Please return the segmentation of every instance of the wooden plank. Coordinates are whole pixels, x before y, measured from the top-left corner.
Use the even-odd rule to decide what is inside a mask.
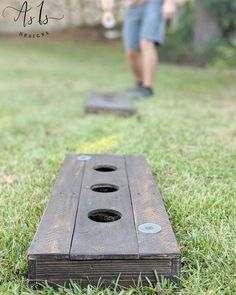
[[[110,260],[69,261],[37,261],[37,275],[35,279],[31,279],[31,284],[41,283],[47,280],[47,283],[63,285],[71,280],[75,282],[81,282],[84,287],[90,282],[93,286],[97,284],[99,278],[107,284],[110,284],[120,276],[119,284],[123,286],[133,286],[135,281],[137,283],[142,274],[143,283],[145,284],[145,277],[149,278],[151,282],[156,283],[155,271],[160,275],[170,277],[171,269],[171,263],[168,259],[138,260],[115,260]]]
[[[136,232],[133,215],[127,177],[125,167],[125,161],[123,156],[105,155],[91,155],[91,160],[87,161],[81,193],[80,200],[70,255],[71,259],[110,259],[131,259],[138,258],[138,249]],[[96,222],[88,218],[88,213],[98,209],[108,209],[115,210],[121,213],[122,217],[118,220],[113,222]],[[111,193],[101,193],[92,191],[91,187],[97,184],[113,184],[119,187],[119,190]],[[100,172],[93,169],[101,164],[116,167],[117,171],[107,172]]]
[[[134,260],[107,260],[73,261],[57,261],[53,262],[43,261],[37,261],[37,278],[43,279],[43,275],[44,277],[46,272],[48,276],[53,277],[57,279],[75,279],[79,276],[97,276],[110,275],[117,276],[121,273],[128,275],[144,273],[151,273],[155,270],[166,274],[170,273],[171,269],[171,261],[167,260],[160,259],[148,260]]]
[[[172,256],[174,255],[180,258],[180,251],[166,211],[159,191],[158,190],[150,169],[145,158],[141,156],[126,156],[126,165],[133,208],[139,248],[139,255],[141,259],[146,258],[152,258]],[[138,230],[139,225],[147,223],[151,223],[161,225],[161,230],[159,233],[151,234],[143,233]]]
[[[128,116],[133,114],[134,110],[134,108],[130,100],[124,96],[120,94],[114,93],[97,92],[93,92],[88,96],[86,104],[86,111],[87,113],[108,114],[114,114],[124,116]]]
[[[60,173],[56,181],[53,192],[43,216],[35,236],[28,252],[28,255],[31,260],[33,257],[42,258],[47,257],[47,259],[53,258],[58,259],[69,258],[69,254],[73,232],[76,213],[78,205],[85,164],[85,161],[78,161],[76,157],[68,154],[65,159]]]

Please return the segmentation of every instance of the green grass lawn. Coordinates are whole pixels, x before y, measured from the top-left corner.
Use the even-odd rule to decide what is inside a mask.
[[[122,90],[132,85],[132,77],[124,61],[121,45],[85,44],[66,42],[40,42],[36,43],[16,40],[1,40],[0,53],[0,226],[0,295],[33,293],[27,286],[27,251],[48,200],[56,176],[66,153],[117,153],[142,154],[147,157],[159,184],[169,216],[182,251],[182,268],[181,287],[176,287],[164,281],[161,285],[162,294],[236,294],[235,261],[235,225],[236,163],[236,112],[235,88],[236,70],[201,69],[166,65],[160,65],[156,81],[156,96],[152,99],[136,103],[137,114],[130,118],[89,115],[84,115],[84,99],[91,90]],[[103,291],[89,287],[83,291],[76,285],[69,290],[61,289],[58,294],[157,294],[153,287],[144,288],[140,287],[127,290],[118,290],[107,289]],[[55,294],[50,288],[45,287],[39,294]]]

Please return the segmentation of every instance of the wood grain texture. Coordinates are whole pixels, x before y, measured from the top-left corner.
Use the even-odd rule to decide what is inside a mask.
[[[145,278],[147,276],[152,283],[156,283],[155,272],[166,277],[171,277],[171,268],[172,262],[168,259],[156,259],[152,260],[102,260],[80,261],[37,261],[37,274],[34,279],[31,279],[31,284],[40,283],[46,280],[52,284],[56,284],[63,285],[71,280],[82,283],[85,287],[89,282],[93,285],[96,285],[100,278],[105,284],[110,284],[120,276],[119,283],[123,286],[132,286],[137,283],[141,274],[143,283],[147,282]]]
[[[108,114],[112,114],[124,116],[129,116],[133,114],[134,112],[134,108],[130,100],[120,94],[114,93],[104,93],[94,92],[89,95],[87,99],[85,108],[87,113]]]
[[[56,182],[50,199],[30,248],[28,252],[29,258],[38,257],[45,257],[55,259],[69,258],[69,255],[75,220],[80,194],[82,180],[85,166],[85,162],[78,161],[76,157],[68,155],[63,163],[62,168]]]
[[[125,166],[125,160],[123,156],[107,155],[91,155],[91,160],[87,161],[86,169],[84,175],[83,186],[81,192],[80,200],[70,255],[70,259],[102,259],[106,258],[111,259],[125,259],[138,258],[138,250],[137,239],[129,190]],[[113,222],[94,222],[88,218],[88,213],[98,209],[109,209],[119,211],[122,215],[121,219]],[[119,187],[118,191],[110,193],[99,193],[91,190],[91,186],[96,184],[113,184]],[[98,172],[92,168],[101,164],[114,166],[118,169],[113,172]]]
[[[140,258],[149,258],[171,256],[180,256],[180,251],[167,214],[159,190],[158,190],[150,169],[145,158],[141,156],[126,156],[126,163],[129,185],[131,196],[134,215],[138,240]],[[138,226],[145,223],[152,223],[161,225],[162,229],[161,232],[154,234],[146,234],[139,231]]]

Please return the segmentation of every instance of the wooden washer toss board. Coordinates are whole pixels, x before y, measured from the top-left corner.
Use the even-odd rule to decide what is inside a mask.
[[[160,194],[157,188],[149,166],[143,156],[103,155],[67,155],[55,184],[51,197],[28,253],[29,269],[29,281],[32,287],[46,280],[52,285],[63,285],[71,280],[78,282],[85,286],[89,283],[96,286],[100,277],[105,286],[116,280],[120,274],[119,284],[123,286],[129,286],[138,281],[140,274],[143,283],[147,282],[145,276],[152,282],[156,282],[155,272],[168,278],[177,283],[180,272],[180,252]]]
[[[122,116],[126,117],[132,115],[134,112],[134,108],[132,104],[130,99],[121,94],[115,93],[92,92],[88,97],[86,103],[86,112],[88,113],[105,114],[113,114]]]

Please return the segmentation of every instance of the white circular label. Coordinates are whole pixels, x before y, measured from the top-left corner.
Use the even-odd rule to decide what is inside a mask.
[[[83,156],[78,156],[77,159],[81,161],[87,161],[91,159],[91,156],[81,155]]]
[[[144,223],[146,224],[142,224],[138,226],[138,230],[143,233],[149,234],[153,234],[158,233],[160,232],[162,228],[161,227],[159,224],[149,223]]]

